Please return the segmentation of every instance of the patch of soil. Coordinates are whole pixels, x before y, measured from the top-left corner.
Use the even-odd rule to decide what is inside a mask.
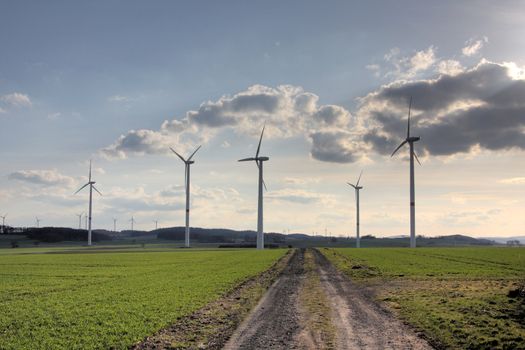
[[[269,269],[253,278],[247,280],[219,299],[207,305],[190,315],[181,318],[168,328],[164,329],[136,344],[129,349],[221,349],[241,322],[267,290],[279,277],[285,269],[289,269],[289,261],[295,254],[290,251]]]

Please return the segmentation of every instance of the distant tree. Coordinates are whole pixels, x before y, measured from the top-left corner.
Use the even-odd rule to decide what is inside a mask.
[[[365,235],[360,238],[364,239],[376,239],[376,237],[370,234],[369,235]]]

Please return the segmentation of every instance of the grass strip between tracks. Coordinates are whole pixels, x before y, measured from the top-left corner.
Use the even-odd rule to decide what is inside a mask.
[[[301,307],[301,319],[303,323],[304,332],[301,336],[308,339],[302,339],[306,343],[310,343],[314,349],[331,349],[335,348],[335,329],[331,321],[331,316],[332,311],[321,285],[320,278],[315,261],[315,258],[311,249],[305,250],[304,263],[305,277],[302,287],[299,292],[299,300]]]

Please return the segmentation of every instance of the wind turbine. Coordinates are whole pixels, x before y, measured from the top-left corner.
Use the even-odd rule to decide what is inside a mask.
[[[114,222],[113,228],[113,232],[116,232],[116,225],[117,219],[115,218],[113,218],[113,224]]]
[[[185,247],[188,248],[190,247],[190,228],[189,224],[190,206],[190,165],[194,163],[192,159],[195,154],[202,146],[198,146],[196,150],[190,155],[188,159],[185,159],[178,153],[172,148],[170,147],[171,151],[177,155],[185,164],[185,181],[186,203],[186,213],[185,217],[186,221],[185,234]]]
[[[134,223],[136,223],[136,222],[133,216],[132,216],[130,220],[129,220],[131,224],[131,232],[133,232],[134,228]]]
[[[415,189],[414,166],[414,157],[421,166],[421,164],[414,150],[414,142],[420,141],[420,137],[410,136],[410,114],[412,101],[412,97],[410,97],[408,116],[407,132],[407,136],[405,140],[395,149],[391,156],[391,157],[403,146],[407,143],[409,144],[410,156],[410,247],[415,249],[416,245],[415,220]]]
[[[155,230],[157,230],[158,226],[158,220],[154,220],[153,222],[155,223]]]
[[[7,213],[2,216],[0,216],[1,219],[2,217],[2,230],[6,229],[5,228],[5,218],[6,218],[8,214]]]
[[[84,213],[79,213],[81,214],[76,214],[77,217],[78,215],[79,221],[79,229],[83,228],[81,226],[81,221],[83,214]]]
[[[356,248],[360,248],[360,222],[359,201],[359,192],[363,187],[359,185],[360,179],[362,175],[362,170],[357,181],[355,185],[348,182],[348,186],[349,185],[355,189],[356,205]]]
[[[266,190],[266,186],[263,179],[263,162],[269,160],[269,157],[259,156],[260,148],[265,128],[264,124],[261,134],[255,157],[246,158],[239,160],[239,162],[250,161],[255,161],[257,166],[259,170],[258,195],[258,210],[257,233],[257,249],[264,249],[264,243],[263,220],[263,185]]]
[[[89,174],[89,178],[88,183],[87,183],[77,190],[74,194],[76,194],[80,191],[87,186],[89,186],[89,203],[88,222],[88,246],[92,246],[92,193],[93,189],[100,195],[102,195],[96,188],[94,185],[96,182],[91,180],[91,161],[90,159]]]
[[[35,217],[36,221],[37,228],[39,228],[39,225],[42,220],[37,217]]]

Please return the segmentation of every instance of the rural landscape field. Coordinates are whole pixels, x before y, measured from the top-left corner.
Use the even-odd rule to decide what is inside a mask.
[[[0,350],[355,350],[525,350],[525,15],[525,0],[395,0],[194,0],[89,0],[0,0]]]
[[[307,346],[326,349],[341,348],[341,320],[334,316],[334,308],[346,308],[341,304],[334,304],[335,297],[326,288],[322,270],[329,268],[320,260],[320,251],[368,303],[375,304],[403,321],[432,347],[460,349],[523,349],[525,334],[525,248],[486,247],[422,248],[415,250],[404,248],[338,248],[300,249],[274,249],[259,251],[248,249],[181,249],[159,245],[146,248],[122,245],[91,248],[75,247],[2,249],[0,255],[1,275],[0,284],[1,310],[0,331],[3,349],[81,349],[129,348],[241,287],[243,283],[273,266],[286,255],[297,257],[272,278],[284,281],[283,296],[274,296],[264,312],[275,312],[274,316],[256,322],[248,319],[247,327],[260,327],[260,335],[234,341],[234,348],[263,348],[253,345],[279,339],[279,331],[264,329],[259,323],[273,324],[280,316],[288,326],[280,326],[287,346]],[[197,342],[217,337],[222,323],[230,321],[224,310],[214,322],[176,330],[181,333],[164,336],[163,343],[176,348],[222,348],[231,335],[225,334],[222,343],[204,345]],[[255,305],[271,282],[256,294],[251,294],[251,308]],[[298,334],[305,331],[312,335],[312,343],[305,342]],[[360,328],[357,318],[346,326],[354,332]],[[208,338],[198,338],[196,329],[205,327]],[[150,341],[138,348],[149,348]],[[298,298],[286,301],[293,294]]]
[[[215,299],[244,280],[270,267],[287,250],[267,250],[258,254],[245,250],[199,250],[185,251],[169,249],[138,251],[122,249],[106,252],[94,249],[21,249],[14,254],[9,250],[0,250],[0,336],[2,349],[85,349],[126,348],[174,322],[178,317],[189,314]]]

